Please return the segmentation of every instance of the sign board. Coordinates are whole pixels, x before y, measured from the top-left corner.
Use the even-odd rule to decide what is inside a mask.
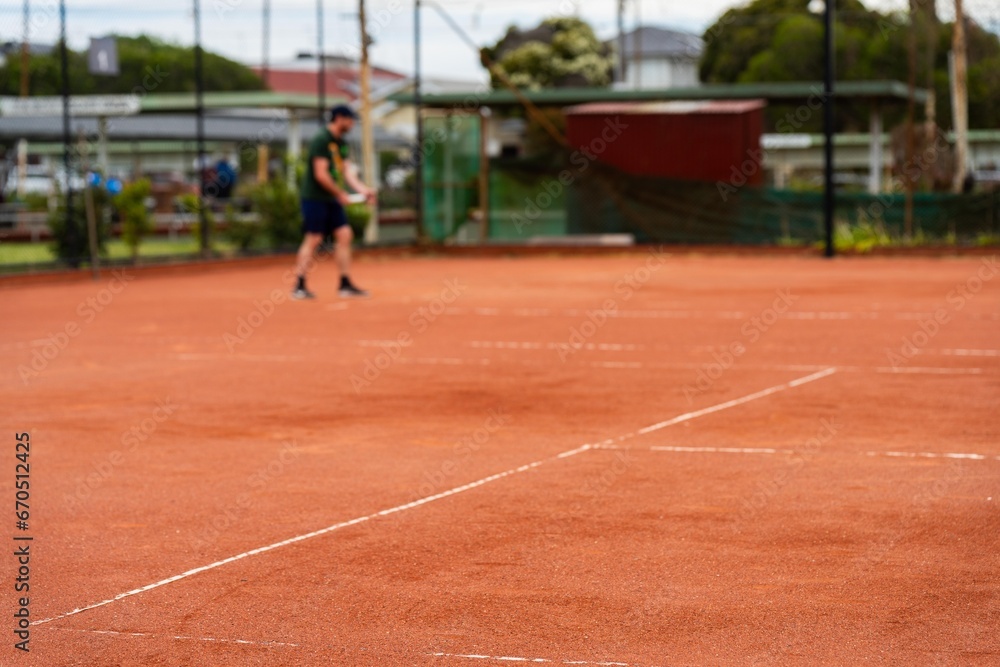
[[[117,44],[115,37],[91,38],[88,60],[90,74],[101,76],[116,76],[120,74]]]
[[[136,95],[97,95],[70,97],[70,114],[75,117],[116,117],[138,115],[141,110],[141,98]],[[61,117],[63,112],[63,99],[58,96],[40,96],[27,98],[9,97],[0,98],[0,116],[7,117]]]

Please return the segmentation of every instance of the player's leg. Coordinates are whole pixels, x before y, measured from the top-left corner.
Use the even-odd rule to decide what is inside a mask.
[[[336,263],[342,279],[346,278],[349,280],[352,258],[352,247],[354,236],[352,227],[349,224],[341,226],[335,230],[334,235],[336,244],[335,253]]]
[[[309,269],[314,260],[315,252],[323,240],[326,223],[326,208],[322,203],[303,199],[302,204],[303,226],[304,237],[297,256],[297,284],[292,296],[297,299],[315,298],[313,294],[307,289],[306,282]]]
[[[317,249],[323,241],[323,233],[306,232],[299,249],[297,257],[297,284],[292,297],[299,299],[314,298],[314,295],[308,291],[306,284],[307,275]]]
[[[334,204],[332,214],[334,221],[334,235],[336,242],[335,257],[341,277],[339,295],[343,298],[365,298],[369,296],[368,292],[359,288],[352,283],[350,276],[352,261],[352,246],[354,238],[353,230],[348,221],[345,210],[338,204]]]

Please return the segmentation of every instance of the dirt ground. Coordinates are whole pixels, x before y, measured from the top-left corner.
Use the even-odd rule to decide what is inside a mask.
[[[651,250],[646,254],[472,258],[371,257],[355,266],[355,280],[375,293],[370,301],[340,301],[332,263],[322,261],[312,281],[316,302],[288,301],[287,261],[278,260],[214,271],[105,274],[101,280],[0,284],[0,394],[8,442],[0,498],[15,509],[16,433],[30,435],[30,521],[23,531],[8,514],[8,556],[0,558],[7,643],[0,647],[2,665],[495,665],[523,662],[564,665],[1000,665],[1000,266],[994,257],[823,259],[787,257],[668,255]],[[30,654],[15,649],[18,610],[16,536],[30,540]]]

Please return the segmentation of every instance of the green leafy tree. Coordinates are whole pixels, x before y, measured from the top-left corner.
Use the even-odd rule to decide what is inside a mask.
[[[728,10],[704,34],[706,46],[700,66],[701,79],[707,83],[819,81],[823,76],[823,28],[821,18],[808,12],[809,0],[755,0],[748,5]],[[951,117],[947,54],[951,47],[952,24],[938,23],[928,11],[919,11],[914,26],[906,13],[882,13],[868,9],[858,0],[838,0],[835,29],[835,71],[838,80],[908,80],[908,40],[914,30],[918,41],[918,67],[916,75],[919,87],[933,80],[938,124],[948,126]],[[1000,68],[1000,38],[970,20],[967,29],[969,67],[970,127],[989,128],[1000,126],[1000,97],[997,93]],[[838,125],[841,130],[861,130],[867,127],[869,107],[860,104],[838,109]],[[818,131],[821,121],[818,113],[796,129],[800,131]],[[770,109],[768,117],[772,128],[780,124],[788,109]],[[928,70],[928,58],[924,56],[932,46],[935,55],[933,76]],[[887,117],[890,124],[902,119],[902,111],[898,110]],[[930,30],[924,21],[935,20]]]
[[[87,53],[70,50],[68,55],[71,90],[75,95],[165,92],[195,92],[194,48],[172,44],[153,37],[142,35],[137,37],[117,37],[121,75],[114,77],[96,76],[89,74]],[[264,85],[260,78],[244,65],[206,51],[204,57],[205,90],[222,92],[233,91],[263,90]],[[59,51],[57,47],[50,55],[33,55],[29,62],[31,95],[58,95],[61,91]],[[20,95],[21,62],[20,57],[11,57],[0,69],[0,95]]]
[[[516,86],[523,89],[536,90],[544,88],[577,86],[588,87],[604,87],[612,83],[614,62],[610,48],[599,40],[590,25],[578,18],[549,18],[533,30],[523,32],[515,27],[509,28],[507,33],[495,46],[483,49],[484,63],[488,58]],[[504,87],[501,77],[491,73],[493,87],[498,89]]]
[[[139,248],[143,238],[153,231],[153,224],[146,204],[151,192],[151,182],[145,178],[124,186],[119,194],[115,196],[113,202],[121,218],[122,232],[122,239],[130,249],[133,262],[138,262]]]

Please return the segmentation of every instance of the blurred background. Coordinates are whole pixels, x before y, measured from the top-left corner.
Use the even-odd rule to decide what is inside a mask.
[[[300,239],[298,188],[305,147],[336,102],[355,106],[363,118],[350,137],[355,165],[381,191],[377,207],[355,206],[349,213],[361,244],[671,243],[812,246],[823,243],[830,215],[837,249],[864,252],[879,246],[988,246],[1000,241],[1000,6],[995,0],[835,0],[775,0],[682,2],[678,0],[510,0],[499,4],[473,0],[208,0],[155,7],[122,0],[0,2],[0,272],[288,252]],[[829,9],[833,49],[828,60],[823,49]],[[826,163],[824,129],[832,135],[832,162]],[[831,99],[831,127],[824,128],[824,100]],[[834,82],[832,99],[823,94],[828,68]],[[834,198],[825,218],[825,190]]]

